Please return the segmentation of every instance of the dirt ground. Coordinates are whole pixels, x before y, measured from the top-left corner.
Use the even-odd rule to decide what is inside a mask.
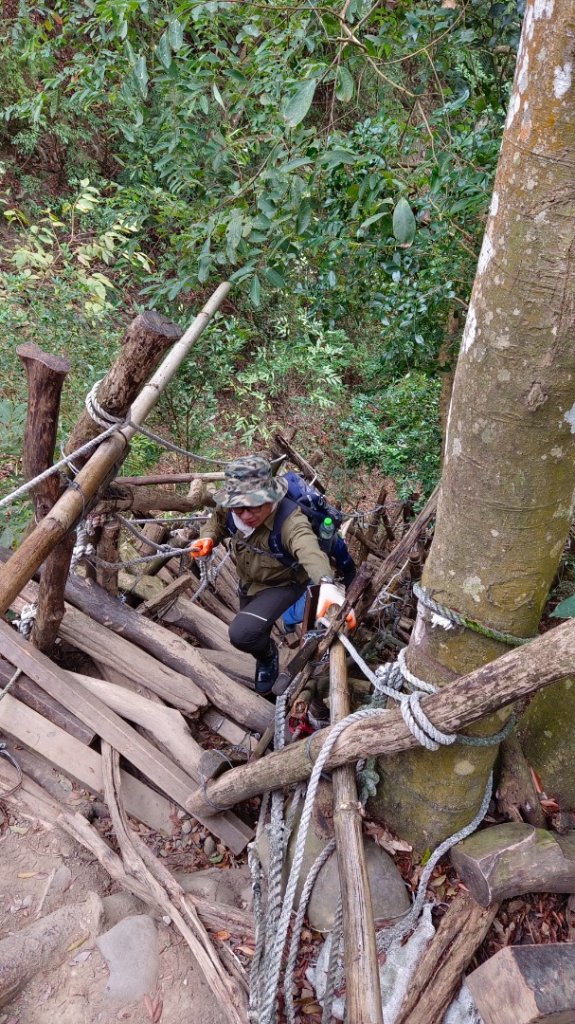
[[[158,940],[159,972],[157,987],[137,1002],[124,1002],[111,999],[105,991],[109,975],[106,961],[95,944],[81,941],[71,948],[63,963],[37,974],[11,1002],[0,1009],[0,1024],[114,1024],[118,1021],[149,1022],[168,1024],[221,1024],[223,1019],[214,1003],[212,994],[194,963],[190,950],[174,929],[155,916]],[[60,830],[18,815],[2,803],[0,811],[0,939],[34,922],[39,910],[42,917],[63,906],[81,902],[93,891],[102,898],[121,890],[87,851]],[[107,915],[103,931],[113,926],[127,908],[109,907],[115,901],[103,900]],[[149,910],[129,897],[134,905],[129,913],[145,913]]]

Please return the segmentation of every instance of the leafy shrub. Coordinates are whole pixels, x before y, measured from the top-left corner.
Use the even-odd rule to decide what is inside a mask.
[[[358,394],[352,398],[350,415],[341,425],[345,435],[342,453],[349,467],[364,465],[377,468],[396,482],[400,497],[405,498],[414,491],[428,496],[439,479],[441,447],[441,433],[439,423],[439,402],[441,385],[439,381],[422,373],[412,372],[391,384],[378,394]]]

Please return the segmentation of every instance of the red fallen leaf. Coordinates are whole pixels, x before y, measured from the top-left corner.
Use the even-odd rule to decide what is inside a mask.
[[[533,781],[537,792],[542,794],[543,788],[542,782],[538,774],[532,766],[529,766]]]
[[[560,808],[556,800],[552,798],[540,800],[540,804],[542,808],[550,813],[555,813],[559,812]]]

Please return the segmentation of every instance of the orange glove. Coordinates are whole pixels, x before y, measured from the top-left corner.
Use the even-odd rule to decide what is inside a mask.
[[[209,556],[212,552],[214,545],[212,538],[207,537],[205,538],[199,538],[193,542],[190,548],[190,556],[195,559]]]
[[[324,617],[329,609],[334,605],[340,607],[344,602],[345,595],[343,588],[333,583],[323,582],[320,587],[318,598],[318,602],[316,618],[320,619]],[[350,611],[346,618],[346,622],[350,629],[354,629],[357,624],[354,612]]]

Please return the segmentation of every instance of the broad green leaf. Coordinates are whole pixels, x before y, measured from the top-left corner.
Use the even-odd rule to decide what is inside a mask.
[[[416,221],[410,205],[405,197],[401,197],[397,203],[393,212],[392,226],[394,236],[400,245],[407,247],[411,246],[416,232]]]
[[[304,199],[301,203],[296,222],[296,229],[299,234],[303,234],[311,222],[312,212],[312,208],[309,199]]]
[[[141,55],[137,59],[134,66],[134,74],[138,87],[140,93],[143,99],[147,99],[148,87],[148,73],[145,55]]]
[[[264,274],[269,283],[273,286],[279,288],[285,287],[285,279],[278,271],[270,267],[264,269]]]
[[[551,617],[566,618],[575,617],[575,594],[574,594],[559,603],[551,613]]]
[[[286,105],[283,112],[283,116],[289,127],[295,128],[306,116],[311,106],[317,85],[317,79],[308,79],[301,84],[297,90],[292,96]]]
[[[265,196],[259,196],[257,203],[258,207],[265,216],[270,220],[274,218],[276,214],[276,209],[272,202]]]
[[[254,264],[250,263],[240,268],[236,271],[229,277],[229,280],[232,284],[238,282],[249,276],[253,273],[254,268]]]
[[[212,91],[214,98],[219,105],[225,110],[225,105],[223,99],[219,90],[215,82],[212,85]]]
[[[281,172],[287,173],[304,166],[310,165],[313,162],[311,158],[307,157],[302,157],[289,161],[281,166],[277,169]]]
[[[209,111],[209,104],[207,96],[203,93],[202,93],[199,100],[199,106],[203,113],[207,115]]]
[[[168,35],[170,44],[173,51],[177,52],[182,47],[184,39],[183,30],[183,26],[177,18],[174,18],[170,20],[168,27]]]
[[[156,49],[161,63],[166,70],[169,70],[172,62],[172,49],[169,40],[168,33],[164,32],[159,41]]]
[[[352,99],[354,91],[354,81],[352,75],[344,65],[338,67],[336,78],[335,94],[337,99],[342,102],[348,102]]]
[[[255,307],[259,307],[261,298],[261,286],[259,278],[256,274],[252,279],[252,283],[250,289],[249,296],[252,303]]]
[[[355,154],[348,150],[345,150],[341,148],[335,148],[323,154],[321,158],[321,162],[329,166],[334,167],[344,164],[352,164],[356,162],[357,158]]]

